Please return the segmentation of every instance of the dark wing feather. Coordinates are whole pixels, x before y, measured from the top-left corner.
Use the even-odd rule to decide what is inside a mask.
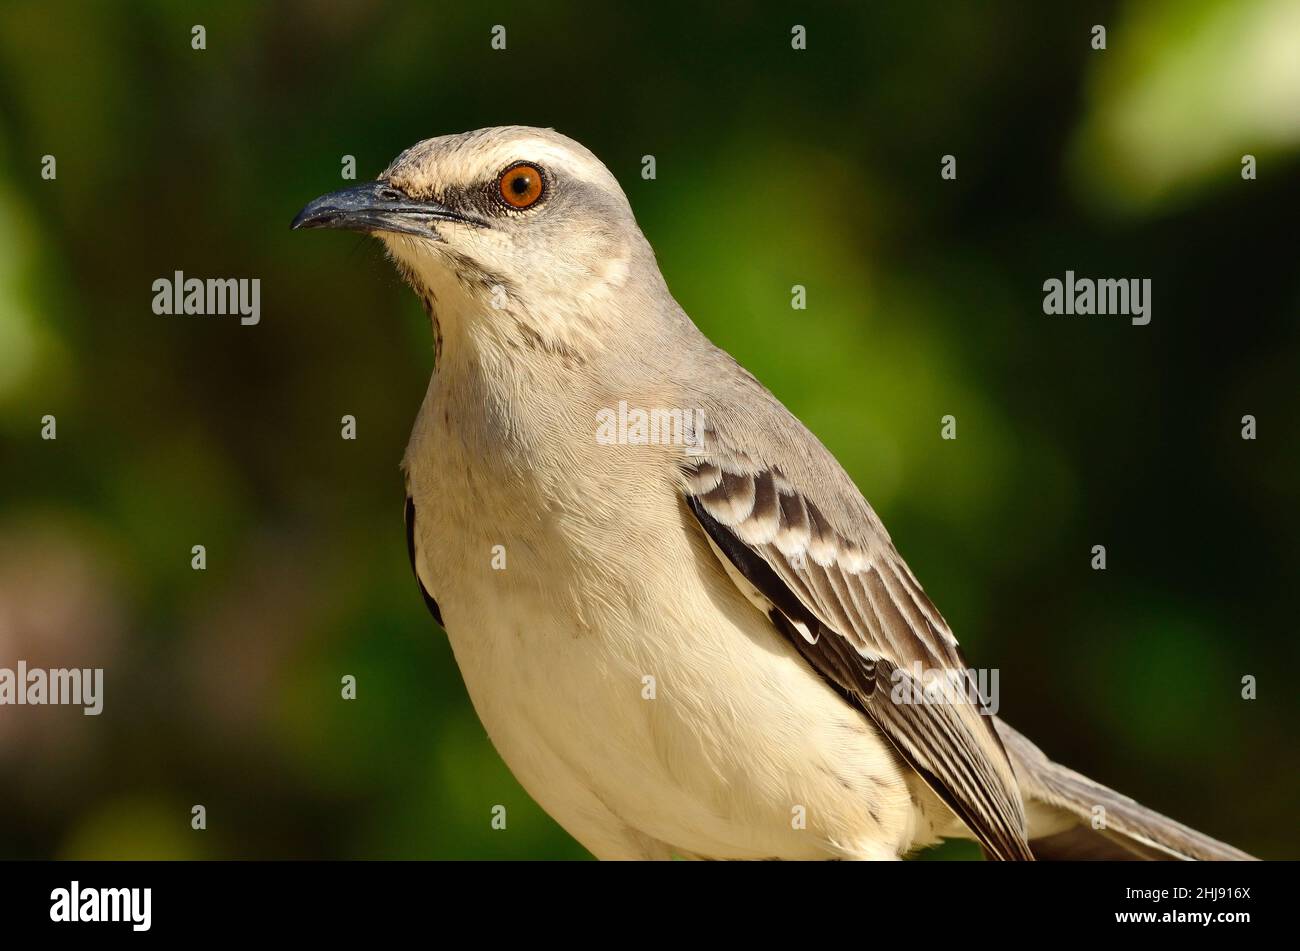
[[[778,467],[759,464],[746,452],[724,452],[715,441],[685,469],[687,503],[716,548],[769,603],[773,624],[841,695],[860,706],[904,758],[966,824],[989,853],[998,859],[1031,859],[1021,798],[1008,757],[988,717],[981,713],[976,690],[950,630],[881,530],[863,525],[860,544],[852,542],[835,529],[818,506],[787,481]],[[915,702],[922,689],[916,674],[938,671],[949,679],[942,701]]]
[[[429,594],[419,576],[416,557],[415,538],[415,507],[412,498],[408,495],[405,500],[404,517],[406,538],[408,555],[413,573],[428,610],[440,627],[445,627],[438,604],[433,597]]]

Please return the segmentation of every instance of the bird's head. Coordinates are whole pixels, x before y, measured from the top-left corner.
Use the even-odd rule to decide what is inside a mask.
[[[491,313],[486,304],[554,320],[593,301],[632,290],[626,285],[648,267],[658,281],[658,270],[618,181],[588,149],[553,130],[517,126],[486,129],[425,140],[404,151],[377,180],[328,194],[308,204],[293,222],[292,228],[341,228],[379,236],[406,280],[439,311],[464,299],[477,311]]]

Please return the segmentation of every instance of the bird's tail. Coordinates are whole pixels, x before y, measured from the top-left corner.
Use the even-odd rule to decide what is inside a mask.
[[[995,725],[1012,763],[1025,804],[1032,853],[1041,860],[1253,860],[1251,856],[1155,812],[1122,795],[1052,761],[1023,736],[996,718]]]

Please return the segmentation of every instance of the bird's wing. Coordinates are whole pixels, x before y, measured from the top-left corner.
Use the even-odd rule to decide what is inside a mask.
[[[776,627],[839,693],[866,713],[910,765],[968,826],[989,854],[999,859],[1030,859],[1022,800],[1010,762],[989,717],[981,713],[977,691],[950,629],[921,588],[850,479],[815,438],[789,415],[774,422],[795,435],[780,446],[769,441],[763,450],[736,442],[712,424],[705,428],[702,446],[684,466],[686,500],[739,587],[768,613]],[[935,676],[948,688],[926,700],[922,681]],[[811,484],[803,487],[798,472]]]
[[[415,526],[416,514],[413,500],[408,493],[405,500],[404,513],[404,518],[408,556],[417,584],[429,611],[440,627],[445,627],[439,607],[436,601],[429,593],[419,575],[415,536]]]

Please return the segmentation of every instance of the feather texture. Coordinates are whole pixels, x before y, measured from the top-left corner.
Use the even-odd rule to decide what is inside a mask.
[[[686,501],[717,549],[773,607],[773,622],[820,674],[866,713],[897,750],[970,829],[990,854],[999,859],[1031,859],[1023,807],[1012,766],[989,717],[981,711],[977,690],[949,628],[884,534],[874,532],[870,523],[856,540],[839,531],[820,506],[800,492],[778,465],[756,461],[752,452],[729,452],[723,435],[711,427],[704,440],[708,450],[691,462],[685,473]],[[956,687],[925,700],[924,685],[916,682],[918,671],[937,674]],[[841,491],[858,493],[845,476]]]

